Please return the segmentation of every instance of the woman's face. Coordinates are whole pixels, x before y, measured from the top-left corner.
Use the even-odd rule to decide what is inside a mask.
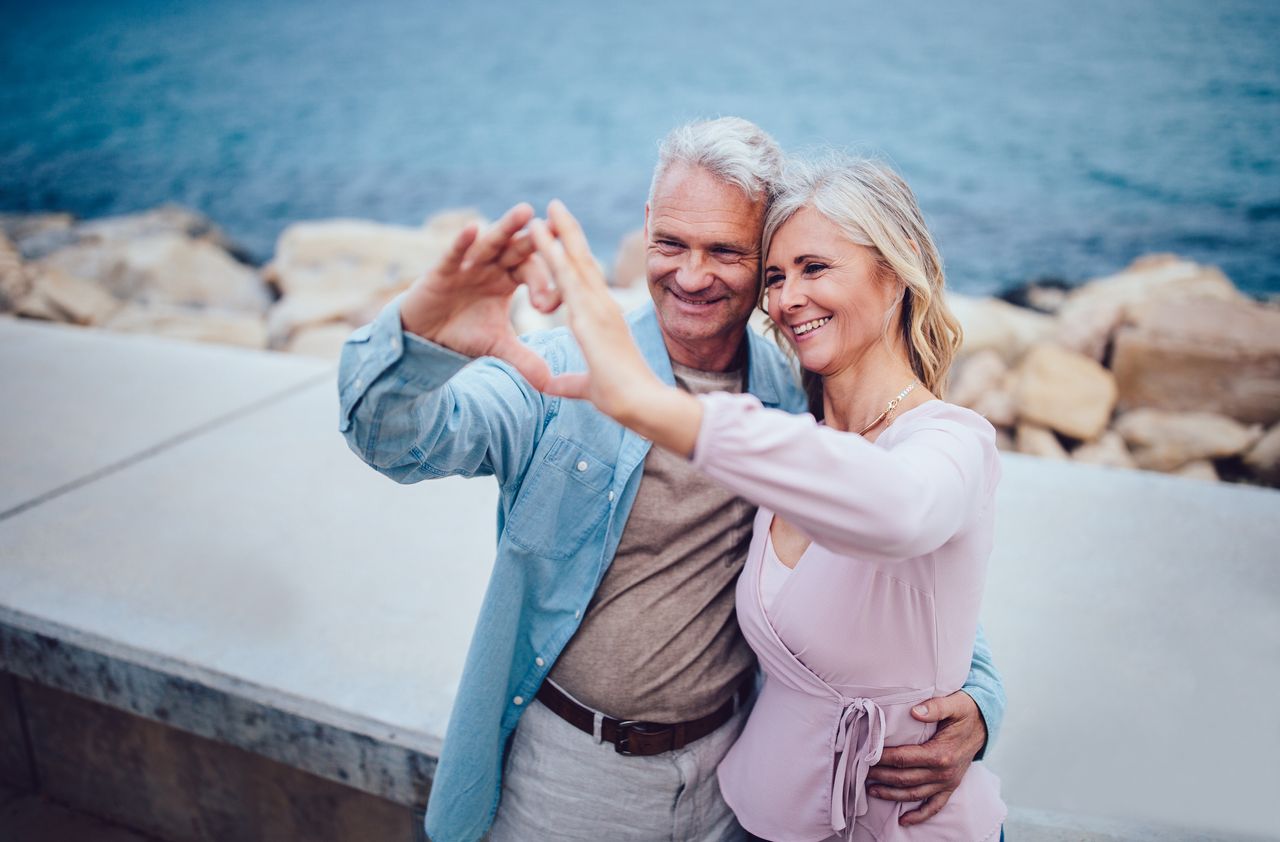
[[[850,241],[837,226],[812,207],[804,207],[778,229],[771,242],[764,275],[767,312],[794,347],[804,369],[829,377],[855,366],[885,335],[886,315],[897,301],[899,285],[877,270],[875,251]]]

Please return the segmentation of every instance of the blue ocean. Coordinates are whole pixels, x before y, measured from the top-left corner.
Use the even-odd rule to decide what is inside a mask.
[[[914,186],[943,250],[951,285],[978,294],[1045,277],[1074,282],[1116,270],[1144,252],[1170,251],[1219,265],[1243,288],[1258,295],[1280,292],[1280,4],[1271,0],[991,0],[987,2],[740,2],[547,0],[541,3],[285,0],[57,2],[0,5],[0,211],[66,210],[88,218],[177,202],[207,213],[260,260],[269,257],[281,228],[296,220],[346,215],[414,225],[440,209],[471,205],[493,216],[516,201],[562,198],[581,216],[598,253],[608,258],[624,233],[639,226],[657,140],[671,125],[698,116],[738,114],[760,123],[790,150],[832,146],[877,153],[895,164]]]

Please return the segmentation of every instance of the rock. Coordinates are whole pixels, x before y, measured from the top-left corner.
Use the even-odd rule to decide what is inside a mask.
[[[998,297],[1002,300],[1019,307],[1026,308],[1049,314],[1055,314],[1062,306],[1073,288],[1063,280],[1054,278],[1046,278],[1026,283],[1001,292]]]
[[[1217,482],[1220,478],[1212,462],[1205,460],[1198,460],[1189,463],[1172,472],[1174,475],[1195,480]]]
[[[290,353],[300,354],[334,360],[338,359],[342,346],[353,330],[352,326],[341,322],[332,322],[326,324],[312,325],[302,328],[291,339],[286,349]]]
[[[1018,452],[1043,458],[1066,460],[1070,458],[1068,453],[1051,430],[1033,424],[1021,423],[1016,427],[1015,440],[1015,445]]]
[[[322,289],[298,293],[284,297],[273,305],[267,315],[269,346],[275,348],[285,348],[290,344],[295,333],[305,328],[335,322],[342,322],[353,328],[371,320],[392,295],[391,291],[371,291],[361,286],[350,289]]]
[[[1243,463],[1250,472],[1261,481],[1273,486],[1280,486],[1280,424],[1276,424],[1243,456]]]
[[[31,288],[30,278],[22,263],[20,254],[10,239],[4,234],[0,232],[0,312],[8,312],[14,310],[22,299],[26,298]]]
[[[533,307],[529,300],[527,287],[522,286],[517,288],[511,300],[510,317],[513,328],[517,335],[522,335],[559,326],[566,311],[562,308],[551,314],[544,314]]]
[[[184,307],[164,304],[143,305],[128,304],[103,323],[101,327],[118,332],[149,334],[184,340],[217,343],[260,349],[266,347],[266,330],[264,320],[255,314],[242,311]]]
[[[41,213],[29,214],[5,213],[0,215],[0,231],[12,241],[25,260],[31,260],[75,241],[75,236],[72,231],[75,219],[72,215],[64,213]]]
[[[1280,310],[1249,301],[1202,299],[1156,302],[1135,311],[1133,324],[1120,328],[1116,334],[1112,366],[1119,388],[1119,401],[1122,408],[1150,407],[1171,410],[1200,410],[1221,413],[1245,422],[1273,424],[1280,420]]]
[[[1015,362],[1028,347],[1049,339],[1055,333],[1055,319],[1051,316],[1014,306],[998,299],[972,297],[949,292],[947,299],[948,305],[962,326],[964,334],[961,354],[968,355],[986,349],[996,350],[1009,364]]]
[[[1002,452],[1017,452],[1015,440],[1008,430],[998,427],[996,430],[996,445],[998,450]]]
[[[74,233],[80,239],[93,239],[101,242],[112,241],[131,241],[159,234],[175,234],[209,243],[239,258],[243,255],[243,250],[228,238],[222,230],[207,217],[193,210],[174,204],[166,204],[153,209],[137,213],[107,217],[84,221],[75,226]]]
[[[389,225],[359,220],[339,219],[296,223],[287,227],[278,240],[276,253],[267,270],[268,279],[285,295],[352,291],[358,288],[369,293],[396,294],[419,277],[443,255],[466,223],[484,221],[472,212],[451,212],[431,218],[423,228]]]
[[[1202,412],[1178,413],[1147,409],[1138,409],[1121,415],[1114,426],[1132,450],[1135,462],[1141,467],[1152,470],[1173,471],[1192,461],[1231,457],[1246,451],[1262,437],[1261,429],[1248,428],[1223,415]]]
[[[947,390],[947,400],[963,406],[970,407],[983,395],[999,387],[1009,369],[1002,356],[996,350],[988,348],[972,354],[957,362],[953,376]]]
[[[610,286],[624,288],[635,286],[647,286],[646,253],[647,242],[644,229],[637,229],[625,235],[619,244],[610,281]]]
[[[42,272],[55,269],[85,280],[94,281],[119,299],[130,302],[237,309],[261,314],[270,302],[270,296],[255,271],[235,261],[224,251],[213,244],[172,233],[160,233],[129,240],[82,241],[52,254],[34,264]]]
[[[1070,437],[1087,441],[1097,438],[1106,427],[1116,402],[1117,392],[1115,381],[1110,372],[1089,357],[1052,345],[1038,345],[1029,351],[1018,368],[1015,396],[1019,416],[1025,420],[1051,428]]]
[[[1074,461],[1089,464],[1120,468],[1137,468],[1136,464],[1128,449],[1122,436],[1114,430],[1107,430],[1094,442],[1084,444],[1072,451],[1071,456]]]
[[[1235,302],[1248,300],[1217,267],[1206,266],[1171,255],[1150,255],[1139,259],[1120,273],[1089,282],[1070,294],[1059,310],[1055,340],[1062,345],[1101,362],[1114,332],[1131,314],[1132,308],[1152,302],[1207,298]]]
[[[56,268],[46,268],[35,276],[30,292],[17,306],[18,314],[26,317],[67,322],[83,325],[99,324],[121,308],[122,303],[95,283],[68,274]]]

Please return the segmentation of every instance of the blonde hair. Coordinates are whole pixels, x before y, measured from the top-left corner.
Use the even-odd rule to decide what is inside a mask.
[[[875,160],[831,154],[818,160],[789,160],[779,181],[778,194],[765,216],[762,253],[767,256],[773,236],[800,209],[810,206],[840,228],[851,241],[874,250],[879,269],[902,284],[899,326],[911,368],[924,386],[940,398],[944,394],[947,375],[963,336],[961,326],[948,307],[943,295],[945,280],[941,258],[910,187],[892,168]],[[822,409],[821,377],[803,371],[804,384],[810,400],[810,409],[820,418]]]

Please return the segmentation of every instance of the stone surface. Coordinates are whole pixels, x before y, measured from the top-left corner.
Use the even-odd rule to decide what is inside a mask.
[[[74,241],[72,230],[75,220],[71,214],[61,213],[36,213],[32,214],[12,213],[0,213],[0,231],[17,246],[24,259],[32,260]]]
[[[23,793],[36,791],[38,785],[22,714],[22,709],[17,680],[10,674],[0,670],[0,788],[12,788]],[[4,826],[0,821],[0,832]],[[6,838],[1,831],[0,838]]]
[[[961,354],[970,354],[986,349],[993,349],[1002,355],[1007,362],[1013,363],[1031,346],[1051,338],[1055,330],[1054,317],[1009,304],[998,299],[972,297],[952,292],[946,297],[950,308],[962,325],[964,334]]]
[[[1122,436],[1114,430],[1107,430],[1096,441],[1083,444],[1071,452],[1071,458],[1076,462],[1116,468],[1136,468],[1137,465],[1129,451]]]
[[[0,231],[0,312],[8,312],[14,309],[21,300],[26,297],[30,288],[30,280],[23,266],[20,254],[10,239]]]
[[[1230,457],[1243,453],[1261,438],[1261,429],[1247,427],[1225,416],[1205,412],[1179,413],[1148,409],[1139,409],[1121,415],[1116,421],[1115,428],[1132,450],[1135,462],[1141,467],[1153,470],[1172,471],[1192,461]]]
[[[6,405],[19,408],[0,438],[0,515],[149,450],[159,444],[194,432],[214,419],[237,413],[298,386],[332,376],[331,366],[302,358],[251,352],[0,317],[0,394],[6,395]]]
[[[238,262],[216,245],[175,233],[157,233],[129,240],[104,240],[86,239],[49,255],[34,264],[39,271],[51,268],[97,284],[117,298],[137,303],[157,303],[238,309],[262,313],[270,302],[268,291],[254,270]]]
[[[1106,427],[1116,402],[1116,384],[1110,372],[1088,357],[1053,345],[1038,345],[1029,351],[1019,366],[1015,394],[1019,415],[1022,419],[1051,428],[1071,437],[1087,441],[1098,437]]]
[[[971,408],[983,395],[1000,387],[1009,368],[1000,353],[993,349],[988,348],[969,355],[957,363],[955,373],[951,379],[946,396],[948,401]]]
[[[163,842],[158,839],[85,812],[74,810],[46,796],[0,790],[0,838],[17,842]]]
[[[1280,420],[1280,309],[1250,302],[1208,300],[1168,301],[1147,305],[1135,314],[1134,323],[1117,330],[1112,367],[1117,378],[1121,408],[1152,407],[1158,409],[1218,412],[1244,422],[1273,424]]]
[[[75,235],[82,239],[90,238],[102,241],[129,241],[160,234],[175,234],[209,243],[227,252],[235,253],[240,250],[211,219],[191,209],[173,204],[167,204],[141,212],[87,220],[74,226]]]
[[[1017,425],[1015,436],[1015,446],[1018,452],[1042,458],[1063,460],[1070,459],[1069,454],[1052,431],[1047,428],[1027,423],[1021,423]]]
[[[1055,342],[1101,362],[1115,329],[1131,315],[1133,308],[1150,302],[1208,298],[1241,303],[1248,300],[1219,269],[1166,254],[1157,254],[1140,258],[1120,273],[1091,281],[1073,291],[1059,309]]]
[[[1198,460],[1185,464],[1172,472],[1175,476],[1202,481],[1217,482],[1220,478],[1214,464],[1208,460]]]
[[[68,322],[81,325],[98,324],[108,319],[122,307],[121,302],[94,282],[70,275],[54,267],[48,267],[36,273],[28,295],[17,304],[16,313],[25,317]]]
[[[1271,485],[1280,485],[1280,423],[1270,429],[1249,451],[1245,456],[1243,461],[1248,469],[1259,479]]]
[[[194,736],[62,692],[24,683],[29,723],[38,760],[43,791],[58,800],[163,839],[208,842],[251,839],[344,842],[348,840],[412,840],[419,823],[414,810],[302,772],[226,744]]]
[[[150,305],[129,304],[101,322],[101,326],[112,331],[127,333],[139,333],[179,340],[214,343],[262,350],[267,344],[267,330],[265,321],[253,312],[156,304]]]
[[[343,345],[352,332],[352,327],[345,323],[327,323],[307,327],[294,334],[286,349],[290,353],[306,355],[337,362]]]
[[[1232,833],[1274,836],[1273,795],[1280,781],[1270,759],[1257,747],[1280,745],[1280,720],[1232,701],[1275,697],[1280,690],[1280,639],[1280,565],[1275,564],[1280,492],[1237,485],[1197,483],[1146,471],[1117,471],[1006,454],[997,501],[996,535],[982,617],[1009,699],[1005,722],[987,756],[1010,805],[1198,829],[1212,839]],[[1243,726],[1211,729],[1215,766],[1234,769],[1229,777],[1187,761],[1186,728],[1205,714],[1205,705],[1229,710]]]
[[[647,286],[646,257],[647,242],[643,228],[626,233],[619,244],[610,280],[610,285],[623,288],[637,286]]]
[[[359,286],[346,289],[329,289],[305,290],[288,295],[276,302],[269,311],[266,322],[270,346],[276,348],[288,347],[297,333],[308,328],[339,321],[353,328],[372,320],[391,295],[391,290],[369,290]]]

